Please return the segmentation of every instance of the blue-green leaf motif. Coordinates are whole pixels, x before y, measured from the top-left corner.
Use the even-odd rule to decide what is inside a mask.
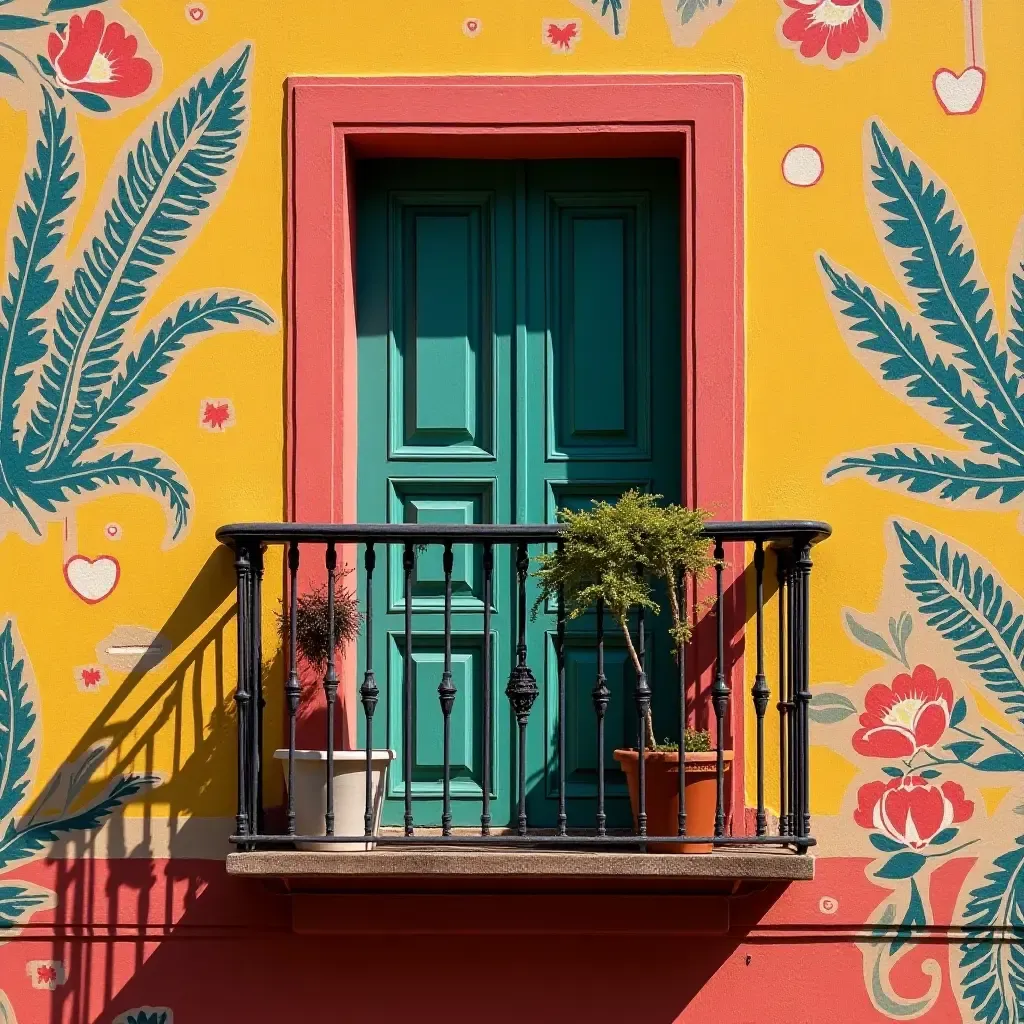
[[[879,216],[878,229],[886,255],[915,305],[910,313],[821,254],[818,262],[839,323],[859,358],[877,371],[884,386],[909,402],[970,450],[962,455],[916,445],[888,446],[847,454],[827,468],[826,480],[852,473],[939,502],[979,502],[991,508],[1024,501],[1024,269],[1018,258],[1016,275],[1011,274],[1010,321],[1005,341],[999,338],[989,288],[984,279],[967,229],[951,196],[938,178],[875,121],[870,123],[866,145],[870,155],[869,194]]]
[[[92,830],[103,824],[107,817],[133,796],[157,783],[159,779],[150,775],[126,775],[116,779],[105,796],[82,810],[61,815],[55,818],[34,822],[19,828],[14,821],[9,822],[5,833],[0,841],[0,870],[4,870],[13,863],[30,858],[66,833]]]
[[[218,180],[231,168],[243,131],[245,69],[250,55],[247,47],[227,69],[219,68],[211,80],[203,78],[154,123],[148,138],[140,139],[119,179],[101,230],[86,244],[82,260],[57,312],[53,348],[42,370],[39,399],[33,410],[29,446],[40,470],[53,466],[93,416],[120,358],[123,335],[149,293],[154,278],[175,258],[218,193]]]
[[[0,296],[0,505],[14,509],[28,528],[41,535],[40,520],[60,518],[67,504],[113,490],[137,489],[161,499],[168,512],[168,541],[180,538],[190,519],[193,501],[181,469],[160,452],[141,444],[99,447],[107,435],[124,424],[164,382],[189,345],[212,332],[246,326],[265,330],[275,324],[272,312],[255,298],[237,293],[206,292],[181,298],[139,337],[132,337],[137,317],[159,279],[192,238],[221,195],[245,137],[250,48],[244,45],[175,96],[127,151],[123,166],[112,174],[103,192],[112,197],[86,237],[79,266],[69,274],[57,249],[66,239],[79,173],[68,111],[56,106],[49,90],[42,92],[38,140],[25,168],[26,200],[18,206],[5,291]],[[58,278],[68,282],[60,303],[54,302]]]
[[[959,946],[962,995],[970,1004],[974,1019],[982,1024],[1020,1024],[1024,1019],[1024,836],[1020,836],[1010,850],[996,858],[983,884],[972,890],[964,914],[966,926],[972,930],[972,938]]]
[[[891,142],[877,121],[869,127],[875,154],[872,183],[885,218],[885,242],[899,250],[898,268],[938,340],[952,347],[969,375],[1018,442],[1024,441],[1024,413],[1018,401],[1021,379],[1015,372],[1008,372],[1006,349],[999,346],[988,287],[979,275],[977,255],[966,243],[964,225],[958,221],[956,208],[934,176],[903,152],[898,142]]]
[[[52,908],[55,904],[55,896],[51,891],[22,881],[5,879],[0,882],[0,942],[14,937],[29,917],[42,910]]]
[[[76,197],[73,191],[80,176],[74,168],[74,150],[66,111],[57,109],[47,91],[43,90],[39,114],[40,134],[35,147],[35,164],[25,172],[27,200],[15,209],[18,227],[12,242],[13,264],[7,275],[7,287],[0,299],[0,499],[25,509],[16,491],[23,461],[14,426],[26,385],[36,363],[46,354],[46,320],[39,315],[58,289],[52,257],[61,240]]]
[[[905,560],[901,567],[906,587],[916,598],[928,624],[952,644],[957,658],[978,673],[1009,713],[1024,721],[1024,601],[992,573],[972,564],[973,555],[954,549],[948,540],[937,541],[936,537],[894,522],[893,526]]]
[[[35,746],[34,731],[36,716],[29,692],[29,686],[24,658],[18,659],[14,644],[13,621],[9,619],[0,635],[0,827],[11,816],[24,797],[31,782],[32,755]]]

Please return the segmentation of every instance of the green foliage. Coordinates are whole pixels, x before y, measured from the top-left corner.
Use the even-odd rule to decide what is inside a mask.
[[[571,620],[579,617],[601,600],[625,632],[635,666],[639,669],[628,630],[629,613],[643,607],[658,615],[660,607],[653,597],[653,582],[659,579],[666,583],[672,607],[671,635],[677,647],[690,638],[691,628],[685,609],[678,606],[676,590],[680,580],[688,575],[702,580],[716,563],[703,529],[709,517],[704,510],[657,504],[662,496],[629,490],[614,503],[594,501],[591,508],[576,512],[562,508],[557,515],[566,528],[558,550],[538,556],[539,568],[533,572],[542,589],[533,609],[534,615],[542,604],[557,597],[560,589],[564,590],[566,613]]]
[[[718,563],[710,553],[710,542],[703,531],[709,515],[701,509],[691,510],[677,505],[659,506],[661,497],[631,489],[613,503],[594,501],[591,508],[579,511],[559,509],[558,516],[565,529],[557,550],[538,556],[539,567],[533,573],[541,588],[533,609],[533,616],[543,604],[563,593],[567,618],[575,620],[601,601],[622,630],[630,658],[638,675],[644,671],[631,636],[629,619],[632,612],[643,607],[658,615],[660,608],[653,595],[653,583],[660,579],[667,587],[672,615],[670,633],[677,651],[689,638],[692,630],[686,608],[679,601],[677,587],[690,576],[699,581]],[[648,748],[655,748],[653,723],[648,713],[645,733]]]
[[[710,732],[705,729],[698,729],[687,727],[684,734],[684,752],[708,752],[712,750]],[[655,749],[660,752],[678,752],[679,744],[666,738],[663,742],[656,745]]]
[[[329,623],[328,590],[326,583],[317,588],[299,595],[296,602],[296,654],[309,666],[321,672],[326,668],[329,656]],[[334,623],[334,652],[340,651],[357,638],[363,619],[356,594],[345,586],[339,577],[335,586]],[[290,613],[284,609],[277,616],[282,647],[286,649],[290,639]]]

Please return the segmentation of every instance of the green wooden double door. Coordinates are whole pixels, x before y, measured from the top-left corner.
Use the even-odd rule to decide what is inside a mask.
[[[358,166],[356,263],[359,396],[358,518],[364,523],[553,523],[557,507],[587,508],[592,498],[612,499],[632,486],[680,499],[682,396],[680,360],[678,168],[670,160],[486,161],[368,161]],[[440,824],[443,771],[442,718],[437,691],[444,662],[444,576],[439,548],[418,552],[412,583],[414,735],[403,736],[404,598],[400,547],[380,559],[375,577],[374,665],[381,693],[375,720],[375,745],[412,746],[414,814],[418,825]],[[454,549],[452,670],[457,692],[450,729],[453,824],[479,824],[483,777],[483,576],[481,552],[460,544]],[[504,690],[514,658],[516,622],[514,551],[499,545],[495,551],[491,630],[492,743],[491,810],[495,826],[514,820],[518,745]],[[566,646],[568,811],[570,824],[592,825],[596,808],[596,721],[591,695],[597,672],[593,616],[571,623]],[[528,660],[541,689],[528,726],[527,786],[530,824],[553,825],[557,811],[557,685],[553,608],[528,623]],[[628,800],[612,749],[635,743],[634,677],[620,637],[608,630],[605,668],[612,694],[606,720],[606,797],[610,823],[628,821]],[[663,623],[652,624],[647,660],[657,702],[672,708],[670,656]],[[401,756],[391,769],[384,822],[401,823],[404,780]]]

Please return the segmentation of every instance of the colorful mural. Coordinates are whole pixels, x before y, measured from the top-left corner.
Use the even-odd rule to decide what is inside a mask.
[[[1015,939],[1024,923],[1024,805],[1005,797],[1024,784],[1024,601],[985,559],[958,542],[925,526],[894,520],[890,528],[886,596],[872,617],[846,613],[846,625],[853,639],[902,667],[887,684],[873,671],[851,694],[821,690],[812,701],[812,719],[835,730],[859,711],[859,728],[845,739],[869,780],[856,787],[854,818],[878,854],[867,874],[893,888],[875,917],[882,934],[895,934],[888,946],[864,946],[865,976],[875,1007],[893,1018],[917,1017],[935,1005],[942,977],[933,973],[927,998],[907,1001],[896,996],[889,977],[908,945],[910,930],[935,921],[928,905],[928,875],[946,858],[968,851],[976,860],[956,903],[970,937],[949,952],[960,1004],[983,1024],[1017,1024],[1024,1009],[1024,947]],[[820,254],[818,258],[835,317],[852,351],[881,384],[979,456],[978,461],[921,446],[895,446],[844,455],[826,471],[826,480],[854,472],[874,482],[935,501],[990,508],[1016,504],[1024,488],[1020,427],[1024,426],[1020,381],[1024,366],[1024,268],[1019,243],[1010,262],[1008,332],[1000,338],[991,297],[965,220],[948,189],[923,162],[872,120],[865,131],[866,187],[873,222],[891,268],[916,304],[911,313]],[[1006,787],[980,828],[979,802],[964,794],[995,785]]]
[[[107,755],[106,747],[98,746],[88,751],[77,764],[69,764],[49,781],[27,811],[22,807],[35,781],[41,743],[41,725],[38,711],[39,697],[36,681],[11,619],[6,621],[0,634],[0,941],[12,940],[35,913],[54,908],[58,895],[47,889],[9,876],[12,870],[44,854],[54,842],[64,834],[94,829],[126,802],[159,781],[156,776],[130,774],[111,779],[99,787],[94,780]],[[5,995],[0,991],[0,1010],[11,1024],[16,1020]],[[58,983],[56,970],[49,980]]]
[[[106,181],[79,255],[65,260],[62,255],[83,189],[84,165],[62,89],[46,82],[37,92],[40,107],[10,234],[7,290],[0,303],[0,533],[13,529],[28,539],[43,539],[43,522],[65,518],[73,505],[111,491],[140,490],[161,498],[168,510],[166,545],[180,540],[189,525],[193,499],[183,471],[161,452],[147,445],[105,443],[107,437],[140,411],[195,342],[216,331],[273,327],[274,313],[252,295],[212,290],[191,294],[173,303],[135,338],[133,334],[141,308],[213,210],[229,181],[247,132],[247,88],[251,49],[243,45],[182,87],[124,147]],[[95,10],[83,19],[75,14],[63,35],[50,34],[51,52],[60,38],[63,49],[55,56],[56,78],[88,112],[110,107],[105,96],[140,96],[151,83],[151,65],[135,55],[135,40]],[[109,80],[86,81],[75,91],[60,75],[89,75],[101,63]]]
[[[489,963],[513,960],[538,1019],[741,1024],[756,1020],[1024,1024],[1024,566],[1016,517],[1024,514],[1024,226],[1013,228],[1024,207],[1020,4],[984,4],[979,0],[522,0],[479,0],[423,15],[394,0],[345,6],[314,0],[282,17],[235,0],[154,4],[144,0],[0,0],[0,205],[9,212],[0,308],[0,1023],[171,1024],[172,1020],[316,1019],[330,999],[353,1019],[389,1019],[396,955],[370,962],[352,937],[293,935],[284,898],[225,875],[223,859],[235,812],[231,704],[235,658],[231,559],[212,539],[222,522],[285,517],[285,289],[283,87],[288,75],[611,74],[734,74],[744,112],[745,516],[810,516],[834,523],[834,538],[816,550],[812,586],[812,827],[819,841],[815,881],[796,884],[724,935],[668,935],[617,950],[618,973],[588,987],[550,981],[588,977],[607,950],[606,935],[451,935],[446,955],[461,967],[450,1001],[424,1012],[430,1020],[474,1021],[481,1005],[501,1024],[522,1016],[521,1002],[494,1001]],[[437,985],[433,936],[390,935],[409,992]],[[280,567],[268,558],[264,594],[269,637],[281,591]],[[279,729],[279,690],[269,689],[267,732]]]

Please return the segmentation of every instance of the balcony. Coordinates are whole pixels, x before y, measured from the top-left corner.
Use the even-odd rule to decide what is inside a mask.
[[[762,884],[813,878],[814,839],[809,811],[810,585],[812,547],[830,535],[828,524],[808,521],[709,522],[706,536],[723,559],[704,595],[680,580],[677,597],[699,617],[692,640],[674,656],[663,623],[641,611],[634,626],[643,674],[623,657],[622,632],[600,606],[568,622],[562,600],[537,608],[530,559],[559,543],[559,526],[243,524],[222,527],[217,537],[235,551],[238,602],[237,763],[238,806],[229,873],[276,879],[292,892],[492,891],[500,878],[502,890],[735,892],[738,882]],[[331,604],[324,622],[335,623],[334,596],[346,571],[362,617],[358,638],[313,681],[305,672],[285,626],[283,683],[264,670],[263,566],[276,548],[285,566],[285,592],[294,625],[299,593],[321,585]],[[672,817],[667,828],[652,804],[660,755],[642,750],[640,723],[653,706],[659,735],[681,743],[687,726],[707,726],[712,751],[670,766]],[[313,750],[297,745],[300,702],[311,686],[323,689],[323,730]],[[355,751],[338,751],[339,689],[358,705]],[[710,825],[694,830],[689,785],[702,780],[715,808]],[[614,747],[636,749],[632,812]],[[268,701],[282,711],[284,746],[275,753],[264,722]],[[743,659],[753,657],[753,686],[745,692]]]

